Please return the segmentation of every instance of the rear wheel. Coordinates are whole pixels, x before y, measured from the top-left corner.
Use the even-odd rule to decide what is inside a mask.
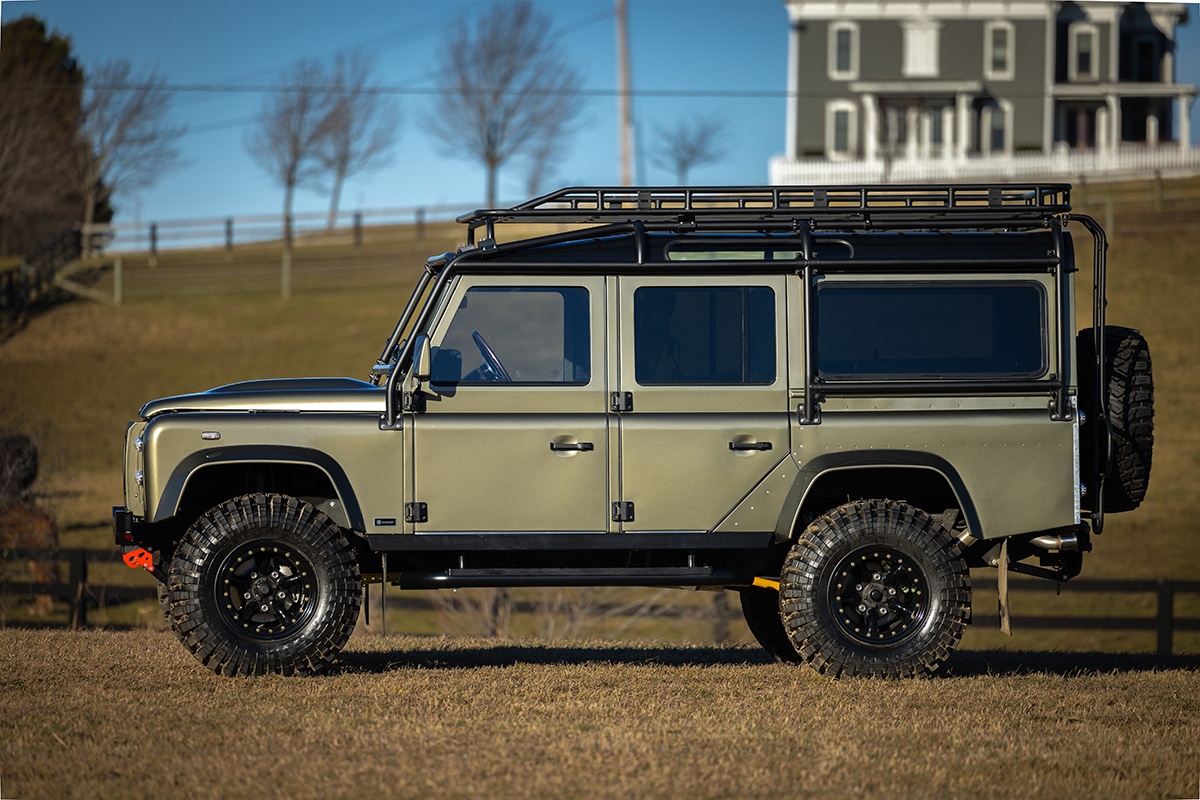
[[[824,674],[837,676],[909,677],[933,673],[960,642],[970,612],[971,592],[969,573],[956,539],[926,512],[901,502],[870,500],[846,504],[815,520],[803,533],[786,558],[781,580],[781,605],[784,627],[800,658]]]
[[[797,663],[801,660],[793,645],[784,627],[780,610],[779,591],[758,587],[748,587],[740,590],[741,607],[750,632],[764,649],[779,661],[786,663]]]
[[[167,601],[173,630],[197,658],[213,671],[223,675],[314,674],[332,665],[354,629],[361,601],[361,578],[354,550],[339,527],[309,504],[286,495],[246,495],[214,507],[190,527],[177,549],[168,574]]]

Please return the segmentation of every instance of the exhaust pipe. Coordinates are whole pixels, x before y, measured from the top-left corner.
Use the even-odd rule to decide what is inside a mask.
[[[1045,534],[1033,537],[1029,540],[1032,545],[1045,550],[1063,552],[1080,550],[1079,537],[1073,532],[1064,534]]]

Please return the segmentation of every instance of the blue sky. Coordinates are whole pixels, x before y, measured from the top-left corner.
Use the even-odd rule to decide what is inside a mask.
[[[30,13],[42,17],[52,29],[69,36],[84,67],[115,58],[127,58],[137,67],[154,67],[172,84],[250,87],[272,83],[296,59],[332,57],[339,50],[361,48],[376,57],[380,83],[428,91],[436,53],[455,17],[487,6],[479,0],[0,0],[0,17],[5,22]],[[769,159],[783,150],[788,20],[781,0],[628,0],[634,90],[652,93],[634,99],[634,114],[640,130],[639,182],[672,183],[674,177],[644,157],[655,130],[696,112],[724,117],[729,131],[728,153],[719,163],[692,170],[692,184],[765,184]],[[179,144],[188,163],[136,195],[117,196],[118,222],[273,213],[282,206],[282,192],[247,156],[242,141],[263,99],[258,91],[189,91],[176,98],[171,118],[189,129]],[[436,97],[415,93],[398,96],[403,120],[392,166],[352,178],[342,194],[342,209],[369,209],[454,204],[467,208],[482,204],[485,173],[476,163],[443,156],[422,129],[422,118],[436,108]],[[553,17],[562,47],[584,78],[584,90],[611,91],[617,85],[612,0],[542,0],[538,6]],[[544,186],[618,183],[616,98],[599,96],[587,98],[582,125]],[[1177,79],[1200,84],[1200,9],[1192,3],[1189,24],[1182,29]],[[515,164],[501,170],[499,194],[502,204],[525,199],[525,170]],[[296,197],[296,212],[325,210],[327,194],[301,190]],[[671,90],[714,92],[713,97],[662,97]],[[1200,138],[1200,115],[1192,108],[1193,140]]]

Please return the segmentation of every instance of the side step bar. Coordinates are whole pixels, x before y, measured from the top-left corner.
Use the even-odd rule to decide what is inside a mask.
[[[689,567],[613,568],[589,568],[477,569],[452,568],[441,571],[402,571],[392,583],[403,589],[424,589],[502,587],[555,587],[622,586],[657,587],[749,585],[755,580],[751,571],[718,570],[705,566]]]

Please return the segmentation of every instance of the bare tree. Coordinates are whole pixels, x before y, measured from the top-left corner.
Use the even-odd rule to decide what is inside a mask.
[[[329,104],[323,137],[320,141],[317,155],[322,168],[331,179],[331,198],[328,225],[331,229],[335,226],[343,184],[348,176],[382,166],[391,160],[400,120],[398,107],[391,99],[380,94],[377,86],[372,81],[373,64],[369,58],[357,52],[348,55],[339,54],[329,82]]]
[[[263,102],[255,126],[245,135],[244,146],[250,155],[285,191],[283,210],[285,242],[291,242],[292,209],[295,190],[321,174],[322,164],[319,154],[326,132],[330,106],[329,77],[320,64],[314,60],[304,59],[295,64],[286,75],[284,88],[268,95]]]
[[[512,157],[536,149],[547,150],[546,131],[553,131],[559,141],[566,136],[582,107],[579,75],[569,66],[552,36],[549,18],[535,9],[528,0],[507,4],[495,4],[473,24],[465,17],[440,53],[436,78],[442,97],[428,119],[428,127],[437,137],[448,155],[479,160],[487,170],[486,203],[496,206],[498,169]],[[537,162],[548,163],[544,155]]]
[[[696,116],[680,119],[672,128],[657,128],[659,142],[653,152],[652,159],[657,166],[674,171],[678,185],[687,185],[690,169],[718,161],[725,155],[726,149],[723,140],[727,134],[727,127],[724,119],[713,116]]]
[[[548,174],[561,155],[560,144],[564,136],[560,121],[550,120],[546,126],[540,129],[526,150],[526,161],[528,170],[526,184],[526,194],[531,197],[541,194]]]
[[[114,192],[139,189],[153,184],[164,172],[181,164],[180,153],[174,142],[184,133],[184,128],[171,125],[167,119],[171,98],[165,87],[165,80],[151,69],[136,75],[127,60],[120,59],[100,64],[86,82],[80,129],[79,172],[84,203],[84,231],[92,224],[94,212],[98,204],[106,202]]]

